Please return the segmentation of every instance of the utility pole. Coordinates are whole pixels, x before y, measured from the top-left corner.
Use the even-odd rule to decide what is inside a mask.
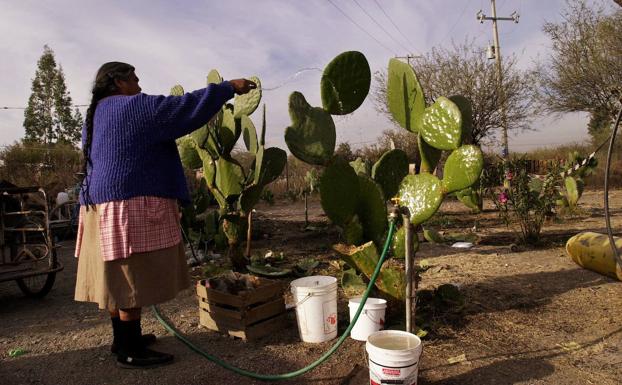
[[[485,20],[491,20],[492,22],[494,44],[492,52],[496,61],[499,91],[502,96],[502,103],[501,107],[503,131],[503,158],[507,159],[509,155],[507,125],[507,121],[505,109],[505,99],[503,96],[503,91],[502,72],[501,57],[498,32],[497,21],[512,21],[518,24],[520,15],[515,11],[508,17],[497,17],[495,0],[491,0],[491,7],[492,17],[488,17],[480,10],[476,15],[477,19],[483,24]],[[488,57],[492,59],[490,51]]]
[[[411,67],[412,67],[411,60],[413,60],[416,58],[422,58],[422,56],[417,56],[410,54],[405,55],[407,56],[398,56],[394,57],[397,59],[404,60],[404,58]]]

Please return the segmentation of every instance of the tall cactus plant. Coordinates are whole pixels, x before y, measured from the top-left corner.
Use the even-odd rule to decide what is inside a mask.
[[[282,172],[288,159],[285,151],[275,147],[266,148],[265,143],[266,120],[264,104],[261,134],[258,139],[257,132],[249,116],[256,110],[261,100],[261,84],[258,78],[250,77],[259,86],[245,95],[236,95],[233,105],[228,104],[223,107],[210,122],[181,140],[182,157],[197,164],[197,155],[202,164],[205,184],[218,203],[220,210],[220,223],[228,241],[228,256],[235,270],[244,270],[248,262],[247,256],[243,255],[240,245],[247,233],[248,217],[255,205],[259,200],[264,187],[275,180]],[[232,149],[242,135],[247,149],[255,158],[249,170],[245,171],[241,164],[232,156]],[[208,84],[222,81],[221,77],[215,69],[208,74]],[[171,95],[180,95],[184,92],[182,86],[176,85],[171,90]]]
[[[449,98],[440,97],[430,106],[426,106],[423,92],[412,67],[393,58],[389,64],[387,96],[389,109],[398,123],[407,130],[418,136],[422,162],[422,174],[408,175],[408,156],[401,150],[391,150],[384,154],[372,168],[370,174],[361,162],[348,163],[333,154],[334,148],[335,129],[331,114],[349,113],[359,107],[369,90],[369,66],[364,56],[358,52],[345,52],[338,56],[326,67],[322,81],[322,108],[308,106],[301,93],[295,92],[290,98],[290,113],[293,124],[286,129],[285,140],[293,155],[304,161],[326,167],[321,178],[321,204],[329,219],[342,229],[346,243],[333,246],[345,261],[369,278],[378,259],[378,248],[384,236],[387,225],[386,201],[396,196],[410,209],[412,225],[420,225],[434,214],[447,194],[467,188],[478,180],[483,164],[483,157],[478,147],[462,144],[463,126],[462,110],[469,107],[467,99],[461,98],[458,105]],[[403,269],[384,265],[376,285],[385,295],[397,299],[404,298],[405,279]],[[451,151],[444,168],[443,181],[431,174],[443,151]],[[395,255],[403,254],[404,228],[396,232]],[[416,238],[413,245],[416,251]]]

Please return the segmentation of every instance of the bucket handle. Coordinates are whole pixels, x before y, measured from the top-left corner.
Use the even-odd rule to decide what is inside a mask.
[[[314,296],[314,293],[308,293],[304,298],[296,303],[292,304],[287,304],[287,309],[295,308],[297,307],[306,301],[310,298]]]

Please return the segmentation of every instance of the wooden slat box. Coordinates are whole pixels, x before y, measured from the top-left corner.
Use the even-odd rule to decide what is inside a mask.
[[[217,331],[247,340],[257,339],[270,333],[280,330],[285,326],[286,320],[285,305],[283,297],[283,286],[279,283],[253,276],[240,274],[238,277],[252,281],[254,289],[240,291],[235,294],[230,293],[206,286],[206,280],[197,281],[197,293],[199,301],[199,308],[200,324],[208,329]]]

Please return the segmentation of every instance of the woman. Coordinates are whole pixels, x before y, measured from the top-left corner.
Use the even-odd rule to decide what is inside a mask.
[[[167,363],[173,360],[172,355],[151,350],[145,347],[156,340],[153,334],[142,335],[140,323],[142,307],[170,300],[190,283],[183,245],[180,234],[178,200],[187,205],[190,199],[175,140],[205,125],[235,93],[243,94],[256,87],[255,83],[245,79],[227,81],[180,96],[154,96],[143,94],[132,66],[124,63],[111,62],[103,65],[98,71],[92,91],[92,98],[83,128],[84,178],[80,193],[80,219],[76,248],[78,263],[75,300],[93,302],[110,312],[113,331],[112,352],[116,354],[118,366],[129,368],[142,368]]]

